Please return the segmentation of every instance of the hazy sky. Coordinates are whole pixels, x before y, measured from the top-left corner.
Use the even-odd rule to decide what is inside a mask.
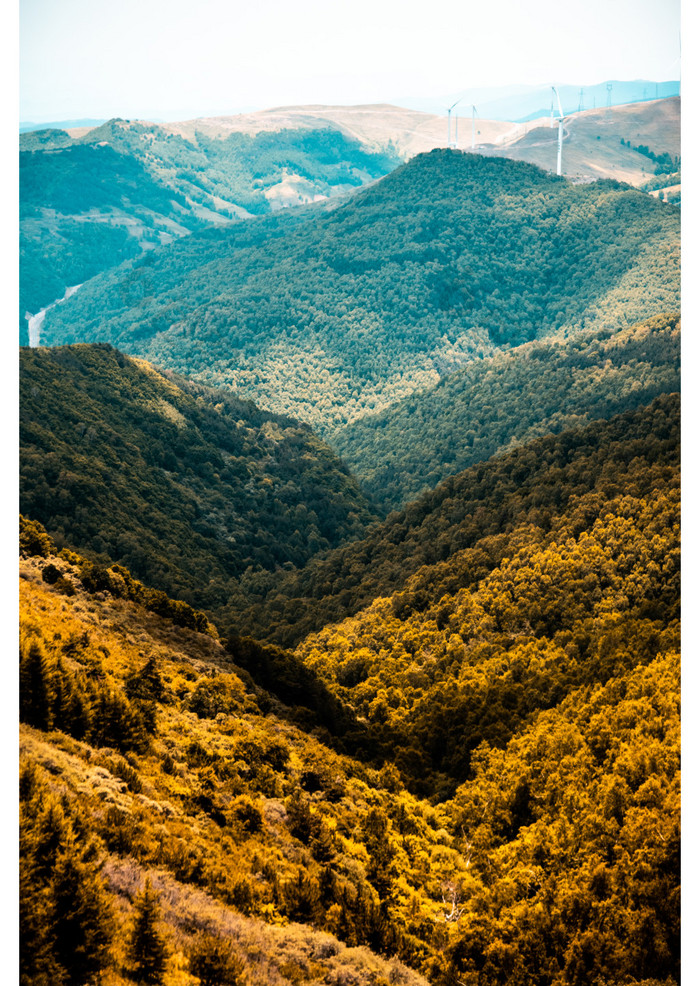
[[[482,0],[477,4],[452,0],[301,0],[296,2],[220,0],[20,0],[20,119],[39,122],[84,117],[132,117],[173,119],[300,103],[343,103],[389,101],[407,97],[432,97],[480,86],[547,83],[589,85],[609,79],[678,79],[680,0]]]

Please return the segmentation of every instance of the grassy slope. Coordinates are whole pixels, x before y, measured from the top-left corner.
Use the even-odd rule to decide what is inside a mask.
[[[439,150],[415,159],[338,208],[309,213],[294,223],[259,221],[234,229],[193,236],[153,255],[147,264],[131,263],[97,279],[48,315],[42,330],[47,343],[102,340],[217,385],[231,386],[278,411],[291,412],[323,429],[380,409],[479,356],[560,330],[595,324],[617,328],[678,306],[678,211],[645,195],[608,183],[576,187],[528,165]]]
[[[607,108],[590,109],[566,117],[562,157],[563,173],[570,176],[608,177],[640,187],[654,174],[654,165],[650,159],[635,151],[635,147],[645,145],[658,154],[668,153],[673,158],[680,156],[680,98],[675,97]],[[527,132],[491,151],[500,156],[527,161],[550,170],[555,170],[557,157],[558,127],[550,128],[549,121],[539,120]],[[621,142],[630,140],[630,147]]]
[[[622,331],[595,330],[563,340],[527,344],[485,360],[476,361],[446,378],[435,387],[404,400],[380,414],[365,417],[329,435],[329,440],[373,498],[390,508],[398,508],[454,473],[541,435],[556,433],[645,404],[660,393],[680,390],[680,320],[678,316],[660,316]]]
[[[341,908],[305,911],[293,892],[298,881],[311,880],[316,888],[323,866],[332,865],[339,900],[343,888],[351,901],[364,891],[369,906],[377,894],[364,876],[367,859],[361,821],[372,804],[391,812],[391,795],[378,784],[377,774],[341,757],[274,714],[285,711],[233,671],[224,648],[210,637],[183,630],[129,602],[86,593],[75,580],[76,567],[57,557],[25,559],[21,567],[21,637],[24,650],[38,645],[56,680],[59,659],[75,687],[86,682],[86,672],[113,693],[125,694],[125,679],[153,659],[165,691],[157,707],[157,733],[139,753],[113,747],[111,743],[23,725],[21,736],[22,762],[31,766],[23,817],[26,892],[31,915],[33,889],[42,884],[34,868],[35,841],[52,834],[50,853],[74,857],[92,843],[86,865],[106,885],[113,926],[104,984],[132,982],[125,945],[131,930],[134,897],[148,875],[161,899],[162,927],[170,953],[167,982],[172,986],[193,986],[197,981],[188,974],[188,957],[203,934],[232,941],[242,977],[232,982],[286,984],[321,980],[339,986],[390,981],[415,986],[426,981],[394,959],[383,959],[370,951],[360,918],[352,931],[340,923]],[[324,822],[325,854],[292,832],[291,814],[284,807],[295,794]],[[432,808],[404,793],[403,801],[424,837],[427,851],[438,844],[441,821]],[[42,582],[41,572],[48,561],[56,564],[77,588],[71,596]],[[31,941],[31,922],[24,929],[30,937],[26,964],[42,963],[42,937]],[[424,886],[421,877],[402,852],[404,871],[412,884]],[[216,712],[208,711],[195,699],[210,694],[219,702]],[[427,914],[439,912],[439,901],[425,899]],[[78,832],[76,846],[68,831]],[[56,804],[63,797],[60,818]]]

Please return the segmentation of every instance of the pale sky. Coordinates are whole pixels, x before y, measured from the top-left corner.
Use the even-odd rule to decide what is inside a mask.
[[[437,96],[483,86],[521,84],[591,85],[608,79],[661,81],[680,78],[680,0],[483,0],[478,5],[452,0],[302,0],[296,2],[220,0],[20,0],[20,120],[40,122],[84,117],[177,119],[302,103],[351,104]]]

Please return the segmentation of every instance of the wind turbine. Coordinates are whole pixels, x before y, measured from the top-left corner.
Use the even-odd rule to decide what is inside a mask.
[[[557,167],[557,175],[561,176],[562,158],[563,124],[563,114],[557,87],[551,86],[552,90],[555,96],[556,95],[559,112],[558,127],[558,144]]]
[[[447,109],[448,115],[448,139],[447,144],[448,148],[452,146],[451,141],[451,113],[455,106],[460,102],[463,97],[461,97]]]
[[[475,148],[475,125],[476,107],[472,104],[472,141],[471,146],[472,152]]]

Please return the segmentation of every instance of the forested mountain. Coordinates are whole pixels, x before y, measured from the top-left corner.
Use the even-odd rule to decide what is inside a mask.
[[[264,983],[280,986],[321,981],[338,986],[427,986],[417,970],[432,951],[428,931],[442,912],[440,868],[429,875],[402,841],[401,829],[389,821],[400,807],[402,823],[420,834],[422,850],[437,857],[444,851],[443,813],[403,790],[397,803],[394,778],[340,754],[294,723],[300,711],[283,706],[236,667],[216,636],[187,630],[125,598],[113,584],[112,593],[82,584],[81,558],[65,550],[59,558],[49,539],[32,523],[24,525],[24,558],[21,563],[21,771],[20,976],[23,984],[108,982],[116,986],[137,982],[222,986]],[[406,864],[390,911],[375,886],[379,877],[370,862],[376,841],[389,832],[396,865]],[[423,929],[417,937],[407,927],[414,900],[419,901]]]
[[[331,443],[374,499],[390,508],[403,505],[448,476],[538,436],[555,433],[644,405],[661,393],[670,393],[680,390],[680,316],[664,314],[623,330],[591,330],[562,339],[536,341],[471,363],[428,390],[416,394],[380,413],[366,416],[327,436]]]
[[[102,561],[126,564],[139,579],[195,605],[216,608],[229,600],[231,581],[245,573],[303,564],[315,553],[362,534],[376,515],[343,464],[305,425],[258,409],[251,403],[157,371],[144,362],[126,357],[106,344],[20,351],[20,509],[45,525],[61,545],[68,543]]]
[[[102,969],[120,986],[157,964],[158,975],[196,976],[209,983],[325,983],[343,986],[389,983],[485,986],[667,984],[679,982],[679,400],[663,396],[644,409],[535,443],[440,486],[429,518],[427,497],[413,511],[425,513],[421,534],[447,556],[351,618],[304,640],[268,693],[260,684],[264,661],[245,660],[259,645],[233,637],[224,647],[208,624],[199,632],[169,622],[179,605],[144,595],[125,570],[109,586],[93,583],[94,569],[69,550],[59,553],[38,526],[23,521],[21,585],[23,982],[85,980]],[[493,517],[465,500],[465,477],[494,491]],[[338,711],[333,732],[322,726],[310,698],[324,688]],[[411,557],[419,553],[417,517],[404,516],[384,530],[414,541]],[[481,536],[469,549],[459,543],[471,523]],[[279,695],[298,695],[300,682],[308,682],[296,707]]]
[[[630,492],[645,497],[677,467],[679,435],[679,395],[661,396],[646,407],[580,428],[538,439],[449,478],[400,511],[395,511],[363,538],[310,561],[301,571],[284,574],[281,578],[263,573],[243,576],[228,607],[219,614],[220,623],[288,646],[312,631],[357,612],[378,597],[390,596],[416,576],[405,603],[424,608],[465,585],[475,584],[509,555],[509,534],[522,525],[531,525],[543,538],[565,512],[573,521],[576,536],[595,520],[605,500]]]
[[[660,312],[678,309],[678,210],[612,181],[577,186],[526,164],[452,151],[437,151],[419,156],[337,207],[307,210],[307,217],[266,218],[191,236],[95,278],[72,298],[48,314],[41,333],[45,342],[104,341],[215,386],[230,386],[277,412],[291,413],[323,429],[384,408],[474,358],[562,330],[591,326],[620,328]]]
[[[52,130],[23,135],[20,140],[21,283],[20,288],[20,323],[23,330],[26,310],[33,314],[64,294],[66,287],[81,283],[115,264],[189,232],[282,207],[336,195],[389,172],[400,160],[395,154],[371,150],[340,131],[324,129],[253,134],[235,133],[211,135],[205,131],[184,136],[156,125],[113,120],[78,137]]]

